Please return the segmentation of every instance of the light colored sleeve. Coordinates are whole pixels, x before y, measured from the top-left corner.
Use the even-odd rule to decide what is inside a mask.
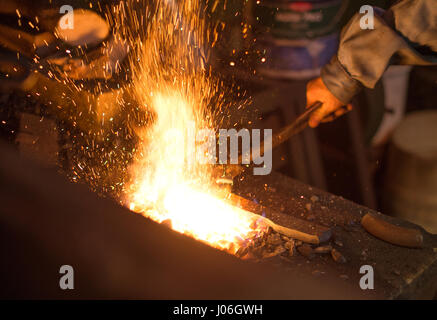
[[[387,11],[374,7],[374,29],[361,29],[360,22],[363,15],[358,12],[343,29],[341,33],[338,53],[332,59],[322,70],[321,76],[324,83],[331,92],[341,101],[346,104],[359,92],[362,87],[373,88],[390,64],[429,65],[437,63],[437,0],[401,0]]]

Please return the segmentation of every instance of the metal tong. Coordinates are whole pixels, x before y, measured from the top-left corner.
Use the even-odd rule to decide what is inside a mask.
[[[272,136],[272,144],[264,150],[264,141],[260,144],[259,153],[255,154],[264,154],[264,152],[271,150],[283,143],[292,137],[298,134],[304,130],[308,126],[308,122],[311,116],[314,112],[322,107],[323,103],[318,100],[305,110],[306,111],[299,115],[295,121],[283,128],[281,130],[279,133]],[[328,115],[323,119],[330,121],[336,118],[335,113],[332,113]],[[242,163],[242,154],[239,158],[239,163]],[[342,107],[347,111],[351,111],[346,106]]]
[[[308,121],[313,112],[317,110],[322,107],[323,103],[318,101],[313,104],[292,123],[283,128],[280,132],[272,137],[272,142],[271,146],[266,147],[267,149],[264,148],[264,140],[260,145],[258,154],[263,154],[267,151],[274,149],[276,147],[302,131],[308,126]],[[242,156],[240,153],[239,159],[239,163],[242,163]],[[251,153],[254,154],[254,152]]]
[[[272,137],[272,149],[286,141],[293,136],[296,135],[305,129],[308,125],[308,121],[313,112],[317,110],[322,107],[323,103],[318,101],[313,104],[304,112],[292,123],[284,128],[277,134]]]

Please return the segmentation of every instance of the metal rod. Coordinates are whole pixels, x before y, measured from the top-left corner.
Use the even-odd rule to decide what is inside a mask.
[[[279,145],[283,143],[289,139],[293,136],[299,133],[307,127],[309,118],[314,111],[318,109],[324,104],[318,101],[312,105],[303,113],[292,123],[283,128],[280,132],[272,137],[272,142],[271,146],[267,149],[264,148],[264,140],[260,145],[259,149],[252,152],[250,156],[250,161],[252,161],[252,155],[257,152],[257,154],[261,155],[268,151],[273,149]],[[240,154],[238,163],[242,164],[242,154]]]

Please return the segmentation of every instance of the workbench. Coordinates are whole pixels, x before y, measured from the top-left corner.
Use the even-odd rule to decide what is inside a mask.
[[[331,242],[348,260],[343,264],[335,263],[330,255],[317,255],[312,261],[297,253],[291,257],[278,256],[258,262],[244,261],[185,236],[132,212],[110,199],[105,199],[90,191],[87,186],[71,182],[51,168],[42,168],[32,161],[21,159],[13,149],[0,144],[2,155],[0,159],[0,224],[1,233],[0,252],[3,257],[0,267],[1,298],[65,298],[206,299],[298,299],[433,298],[435,293],[437,268],[437,252],[433,249],[406,249],[383,242],[366,233],[360,225],[360,219],[369,209],[274,172],[266,176],[241,175],[234,179],[234,192],[247,199],[256,200],[267,208],[266,215],[277,223],[307,232],[320,226],[333,228],[333,238]],[[75,272],[75,290],[59,290],[59,267],[65,264],[73,265]],[[359,270],[362,265],[372,265],[375,272],[375,290],[361,290],[359,286]],[[409,226],[408,222],[395,220],[399,224]]]
[[[361,266],[366,265],[372,266],[374,270],[374,290],[365,290],[372,291],[378,297],[386,299],[411,299],[434,298],[437,291],[437,248],[431,248],[413,249],[396,246],[375,238],[364,230],[360,224],[361,218],[368,212],[375,213],[375,211],[342,198],[320,190],[278,173],[273,172],[266,176],[243,175],[234,180],[234,192],[247,199],[254,200],[266,207],[272,209],[271,216],[266,211],[267,216],[275,222],[285,226],[306,230],[315,228],[319,225],[331,228],[333,232],[331,243],[336,248],[346,257],[347,262],[343,264],[335,262],[330,255],[317,255],[311,261],[299,254],[287,259],[276,257],[274,263],[280,264],[287,268],[298,269],[304,274],[322,278],[328,276],[337,278],[339,282],[349,282],[359,287],[360,278],[364,275],[359,273]],[[401,226],[417,228],[419,227],[409,222],[387,216],[387,220]],[[428,240],[425,234],[424,241]]]

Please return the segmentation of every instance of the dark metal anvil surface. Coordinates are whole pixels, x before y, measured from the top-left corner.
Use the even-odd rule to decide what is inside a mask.
[[[362,265],[369,265],[373,267],[375,275],[374,290],[379,296],[389,299],[398,298],[433,298],[437,292],[437,249],[430,244],[429,234],[424,233],[424,248],[414,249],[396,246],[378,239],[368,233],[360,224],[361,218],[367,213],[376,213],[375,211],[339,197],[312,187],[278,173],[273,173],[266,176],[256,176],[248,175],[235,179],[234,192],[245,198],[256,201],[267,208],[266,215],[278,224],[314,233],[319,226],[331,228],[333,232],[332,245],[346,257],[347,262],[340,264],[334,261],[330,255],[318,255],[310,261],[300,255],[295,255],[289,260],[277,257],[277,263],[289,268],[298,269],[304,274],[321,278],[332,275],[340,281],[349,282],[353,285],[359,286],[360,278],[364,275],[359,272]],[[403,227],[420,228],[418,226],[403,220],[385,216],[386,220]]]

